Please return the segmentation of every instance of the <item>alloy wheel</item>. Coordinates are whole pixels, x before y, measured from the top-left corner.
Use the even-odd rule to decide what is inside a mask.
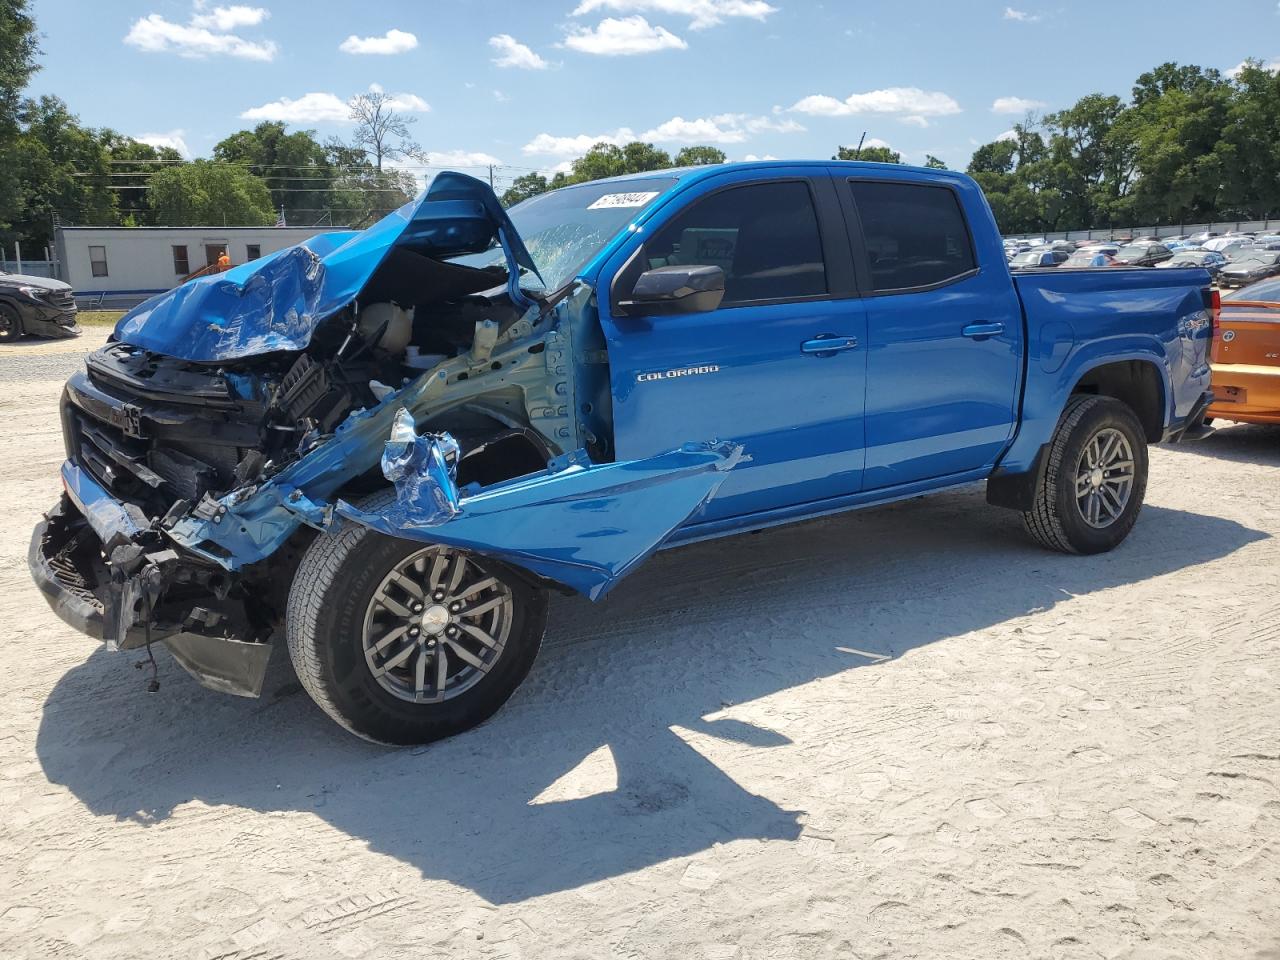
[[[1081,516],[1087,524],[1097,529],[1104,529],[1114,523],[1123,513],[1131,498],[1135,479],[1135,467],[1133,451],[1128,439],[1121,431],[1114,428],[1104,428],[1092,436],[1082,450],[1075,470],[1075,500]]]
[[[415,703],[440,703],[457,697],[478,683],[497,663],[509,638],[514,615],[514,601],[510,588],[485,570],[480,559],[436,545],[414,553],[400,562],[382,579],[366,610],[362,638],[364,658],[370,672],[381,687],[398,698]]]

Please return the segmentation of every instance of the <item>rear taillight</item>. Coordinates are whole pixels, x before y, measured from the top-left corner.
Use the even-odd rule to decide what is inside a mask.
[[[1221,292],[1217,289],[1213,289],[1211,293],[1210,302],[1210,337],[1211,341],[1216,340],[1221,310]]]

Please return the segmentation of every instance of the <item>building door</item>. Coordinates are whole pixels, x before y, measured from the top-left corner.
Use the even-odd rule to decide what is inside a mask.
[[[211,266],[215,265],[221,255],[227,252],[228,248],[227,243],[206,243],[205,247],[206,265]]]

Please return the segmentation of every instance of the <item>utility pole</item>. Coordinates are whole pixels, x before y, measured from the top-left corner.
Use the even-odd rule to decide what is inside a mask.
[[[866,138],[866,131],[864,130],[861,136],[856,150],[854,159],[856,160],[860,158],[861,151]]]
[[[489,185],[492,191],[494,188],[494,168],[492,164],[489,164],[488,168],[489,174]]]

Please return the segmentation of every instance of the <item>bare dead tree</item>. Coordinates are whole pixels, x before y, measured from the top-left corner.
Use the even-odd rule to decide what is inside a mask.
[[[348,102],[350,119],[356,123],[353,145],[371,154],[377,171],[381,173],[384,159],[421,158],[422,148],[410,138],[409,131],[416,118],[407,116],[395,110],[395,97],[380,90],[374,89],[369,92],[356,95]]]

